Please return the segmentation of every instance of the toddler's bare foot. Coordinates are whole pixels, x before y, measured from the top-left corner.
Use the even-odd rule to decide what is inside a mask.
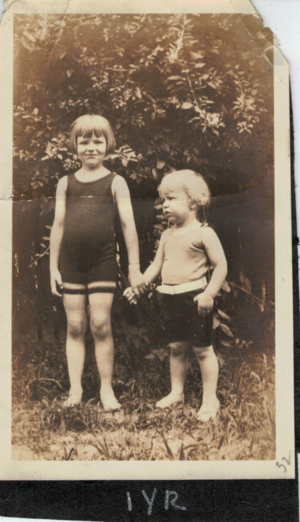
[[[112,391],[111,392],[107,392],[101,391],[100,393],[100,397],[102,405],[104,410],[108,411],[112,411],[117,410],[121,408],[121,404],[118,401],[114,395]]]
[[[66,400],[64,401],[63,406],[65,408],[71,408],[76,406],[80,404],[81,403],[82,395],[82,391],[78,391],[80,392],[70,392]]]
[[[178,403],[183,401],[184,399],[183,393],[177,393],[171,392],[171,393],[156,403],[156,407],[161,409],[168,408]]]
[[[213,402],[207,403],[203,403],[197,415],[197,420],[204,422],[204,423],[215,419],[220,409],[220,403],[218,399],[217,399]]]

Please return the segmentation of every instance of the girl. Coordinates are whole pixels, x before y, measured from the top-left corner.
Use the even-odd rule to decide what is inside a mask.
[[[184,396],[184,386],[188,368],[188,353],[191,345],[192,346],[200,367],[203,384],[203,403],[196,417],[201,421],[205,422],[215,417],[219,409],[219,403],[216,394],[218,375],[218,362],[212,346],[212,331],[214,299],[224,282],[227,272],[227,262],[220,242],[215,232],[205,224],[201,224],[197,218],[198,211],[209,203],[210,195],[208,187],[201,175],[189,170],[182,170],[165,175],[159,188],[160,197],[164,200],[163,207],[164,214],[168,217],[170,228],[163,232],[155,258],[144,274],[144,281],[148,285],[156,280],[161,275],[163,284],[156,289],[163,294],[163,308],[162,312],[170,348],[171,393],[156,403],[159,408],[170,407],[176,403],[182,401]],[[130,287],[124,293],[130,302],[136,302],[136,298]],[[207,276],[211,267],[213,271],[208,283]]]
[[[139,253],[138,240],[128,187],[124,179],[108,170],[103,164],[106,156],[114,151],[115,139],[109,122],[100,115],[86,115],[78,118],[71,126],[70,143],[82,165],[76,173],[60,179],[57,186],[55,217],[50,238],[50,273],[52,294],[56,296],[63,294],[63,302],[67,318],[67,339],[66,346],[68,369],[70,381],[70,392],[64,406],[71,407],[80,403],[82,396],[82,386],[81,382],[85,357],[85,336],[87,328],[87,301],[90,308],[90,325],[95,344],[95,354],[101,382],[100,399],[105,410],[114,410],[120,407],[112,388],[114,349],[111,326],[111,309],[116,285],[118,269],[116,259],[115,236],[114,225],[116,208],[119,214],[127,250],[129,266],[129,280],[136,295],[143,291],[144,285],[139,267]]]

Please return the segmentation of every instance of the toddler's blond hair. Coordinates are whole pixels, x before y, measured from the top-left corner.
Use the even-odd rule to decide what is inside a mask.
[[[165,175],[158,189],[160,197],[164,199],[170,192],[178,190],[184,190],[189,198],[191,208],[196,207],[198,208],[207,206],[210,201],[210,192],[207,184],[202,176],[194,171],[187,169],[173,172]]]

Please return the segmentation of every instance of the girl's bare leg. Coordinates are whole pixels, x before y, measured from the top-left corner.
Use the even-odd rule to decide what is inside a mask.
[[[187,374],[188,368],[188,353],[190,345],[191,344],[187,341],[180,342],[170,343],[170,365],[171,387],[171,393],[156,403],[156,407],[161,408],[171,407],[173,405],[184,400],[184,386]]]
[[[121,407],[114,394],[112,386],[112,381],[114,365],[114,348],[111,325],[111,310],[113,299],[113,293],[91,293],[89,296],[91,323],[91,329],[95,343],[95,354],[101,383],[100,388],[100,399],[105,410],[115,410]]]
[[[216,395],[217,385],[219,370],[218,361],[212,346],[204,347],[203,348],[193,347],[193,349],[199,364],[203,383],[203,400],[202,405],[197,415],[198,420],[205,422],[216,417],[217,412],[219,411],[220,405],[219,401]]]
[[[85,357],[85,337],[87,326],[86,295],[74,294],[63,294],[63,302],[67,318],[67,332],[66,349],[68,368],[70,383],[70,389],[69,396],[65,404],[68,407],[81,403],[82,393],[82,383],[81,383]]]

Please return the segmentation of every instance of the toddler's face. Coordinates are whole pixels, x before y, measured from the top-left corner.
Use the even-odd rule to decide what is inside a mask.
[[[170,192],[164,197],[163,207],[164,215],[168,218],[171,223],[178,225],[182,224],[194,214],[194,210],[190,209],[190,201],[185,191],[183,190],[175,190]]]
[[[107,146],[105,138],[102,136],[98,137],[93,134],[90,138],[81,136],[78,137],[77,142],[77,153],[78,159],[82,162],[82,166],[89,170],[94,170],[98,168],[102,165],[105,158]]]

